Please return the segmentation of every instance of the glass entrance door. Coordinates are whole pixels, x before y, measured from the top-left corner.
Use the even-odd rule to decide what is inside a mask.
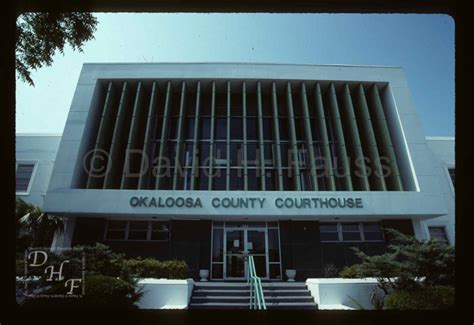
[[[247,263],[245,258],[247,254],[252,254],[254,258],[257,275],[262,278],[268,278],[268,261],[267,238],[267,233],[266,229],[253,229],[249,228],[243,229],[237,229],[227,228],[225,231],[225,244],[224,279],[246,279]]]
[[[245,235],[245,231],[239,229],[237,230],[227,230],[226,233],[225,246],[226,250],[225,257],[225,277],[228,278],[241,279],[239,278],[245,279],[245,241],[244,239]]]

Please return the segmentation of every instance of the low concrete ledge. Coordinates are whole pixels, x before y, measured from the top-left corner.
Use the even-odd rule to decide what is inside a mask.
[[[143,290],[143,296],[137,304],[140,309],[186,309],[188,306],[194,285],[194,281],[191,279],[176,280],[172,279],[143,278],[138,280],[137,285],[138,288]]]
[[[333,310],[352,309],[360,309],[351,299],[351,297],[361,304],[366,309],[374,309],[370,301],[370,295],[374,287],[376,287],[378,282],[375,278],[348,279],[346,278],[311,278],[306,281],[307,286],[318,305],[318,309],[329,309]],[[377,288],[380,292],[378,293],[382,294],[381,289]]]

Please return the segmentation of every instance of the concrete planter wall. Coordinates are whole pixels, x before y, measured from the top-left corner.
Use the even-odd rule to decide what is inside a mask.
[[[192,279],[180,280],[158,279],[150,278],[139,279],[137,286],[142,289],[144,293],[141,299],[138,303],[138,307],[141,309],[187,309],[193,288],[194,282]]]
[[[307,285],[318,306],[319,309],[358,309],[357,305],[353,303],[349,296],[356,300],[366,309],[373,309],[370,299],[370,295],[373,289],[377,284],[377,280],[374,278],[352,279],[340,278],[311,278],[306,280]],[[378,288],[380,294],[384,293]]]

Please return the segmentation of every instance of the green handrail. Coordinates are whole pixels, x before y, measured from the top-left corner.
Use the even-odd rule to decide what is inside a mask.
[[[266,310],[266,307],[261,280],[256,274],[255,265],[254,260],[252,255],[249,255],[248,257],[247,276],[248,274],[247,282],[250,286],[250,309]]]

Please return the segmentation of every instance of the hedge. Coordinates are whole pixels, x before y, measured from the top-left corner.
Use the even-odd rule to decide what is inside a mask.
[[[137,292],[132,284],[118,278],[111,277],[100,275],[90,275],[85,277],[85,295],[81,297],[68,298],[62,297],[50,297],[30,298],[26,300],[22,307],[26,309],[61,308],[78,308],[101,309],[137,309],[135,303],[141,298],[141,292]],[[58,282],[57,284],[41,294],[58,295],[65,295],[64,282]]]
[[[180,279],[184,279],[188,277],[188,267],[186,262],[177,260],[161,261],[151,258],[137,258],[137,259],[124,260],[124,267],[127,268],[131,275],[136,277],[147,278],[155,278]]]
[[[385,304],[388,309],[405,310],[428,310],[449,309],[454,307],[454,288],[447,286],[430,286],[428,287],[424,287],[420,289],[410,291],[406,290],[398,290],[394,291],[387,296],[385,300]]]

